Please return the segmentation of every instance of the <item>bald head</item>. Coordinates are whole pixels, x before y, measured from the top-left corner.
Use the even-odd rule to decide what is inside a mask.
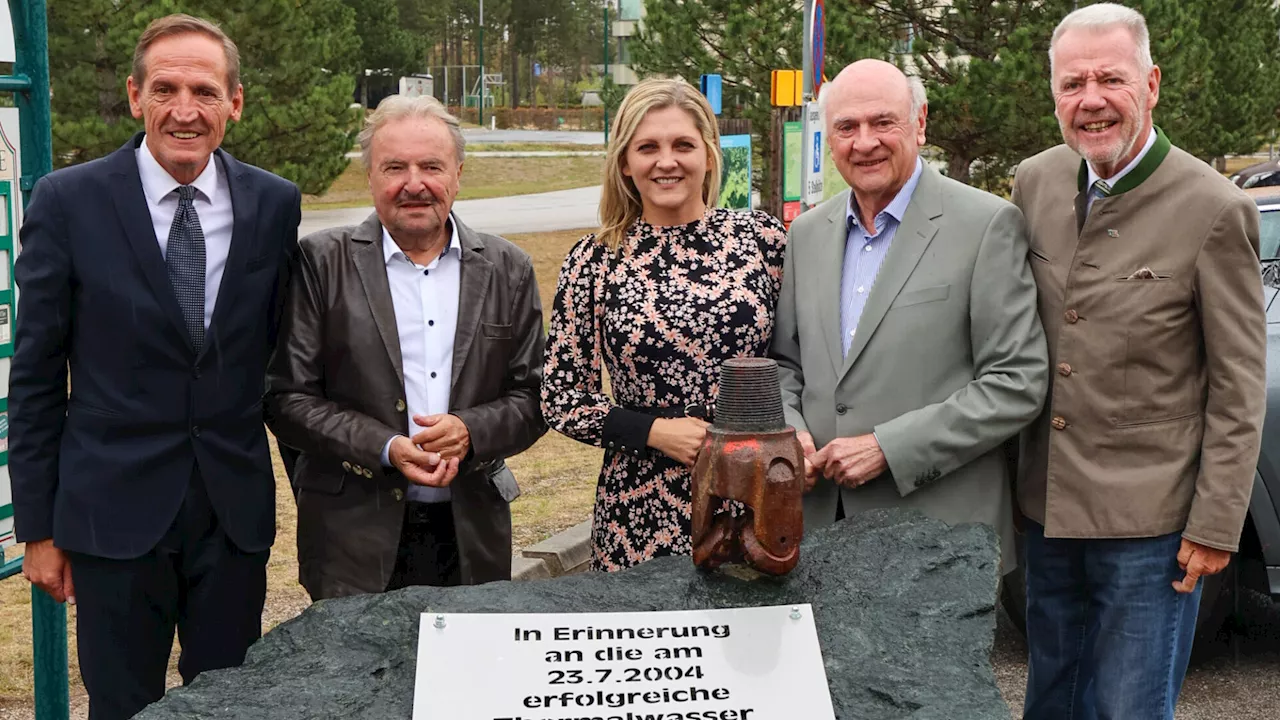
[[[846,66],[835,78],[824,85],[819,96],[819,109],[825,114],[832,95],[842,93],[855,86],[862,86],[887,101],[906,99],[909,117],[915,120],[927,102],[925,88],[918,77],[908,77],[898,68],[892,64],[879,59],[863,59]]]
[[[887,206],[916,170],[920,146],[924,143],[927,112],[923,87],[918,78],[908,78],[893,64],[868,58],[849,65],[824,87],[820,98],[833,162],[852,189],[860,220],[871,228],[874,217]]]

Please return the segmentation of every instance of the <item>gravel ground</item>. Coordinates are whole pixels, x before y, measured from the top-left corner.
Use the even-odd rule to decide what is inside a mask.
[[[1224,629],[1213,644],[1197,647],[1197,655],[1185,681],[1176,715],[1176,720],[1274,720],[1280,716],[1280,606],[1261,594],[1250,593],[1242,598],[1239,620],[1229,629]],[[1010,706],[1013,718],[1020,718],[1026,679],[1026,645],[1005,614],[1001,611],[992,658],[998,685]]]

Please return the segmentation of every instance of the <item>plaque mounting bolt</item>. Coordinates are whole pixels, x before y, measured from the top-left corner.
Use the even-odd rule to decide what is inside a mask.
[[[798,620],[802,618],[800,607],[798,606],[792,606],[790,614],[790,618],[794,620]]]
[[[437,614],[434,621],[434,627],[438,629],[442,629],[446,627],[445,619],[443,615]]]

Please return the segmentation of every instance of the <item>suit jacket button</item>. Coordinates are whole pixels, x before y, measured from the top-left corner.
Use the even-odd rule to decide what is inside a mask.
[[[1059,374],[1065,377],[1071,375],[1073,371],[1071,366],[1068,363],[1064,362],[1058,365],[1058,370]]]
[[[399,488],[393,488],[391,493],[395,501],[399,502],[403,500],[405,494],[404,491]]]
[[[404,412],[406,409],[406,405],[404,399],[398,399],[396,402],[395,408],[397,412]]]
[[[1064,417],[1058,416],[1052,417],[1051,423],[1054,428],[1058,430],[1063,430],[1067,427],[1067,423]]]
[[[1064,314],[1064,318],[1067,323],[1072,324],[1076,323],[1080,319],[1077,311],[1073,309],[1070,310],[1067,310]]]
[[[370,469],[366,468],[363,471],[363,476],[367,478],[372,478],[373,476],[372,472]]]
[[[192,426],[191,433],[194,437],[199,438],[201,434],[201,428],[198,426]]]
[[[839,415],[844,415],[847,411],[847,406],[842,403],[836,405],[836,413]]]
[[[349,461],[343,461],[342,464],[343,469],[347,472],[351,472],[353,467]]]

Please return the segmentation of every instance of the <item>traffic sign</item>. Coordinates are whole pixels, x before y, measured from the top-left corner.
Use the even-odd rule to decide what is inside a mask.
[[[823,82],[825,66],[825,7],[824,0],[815,0],[812,12],[811,50],[812,58],[813,95],[816,99]]]

